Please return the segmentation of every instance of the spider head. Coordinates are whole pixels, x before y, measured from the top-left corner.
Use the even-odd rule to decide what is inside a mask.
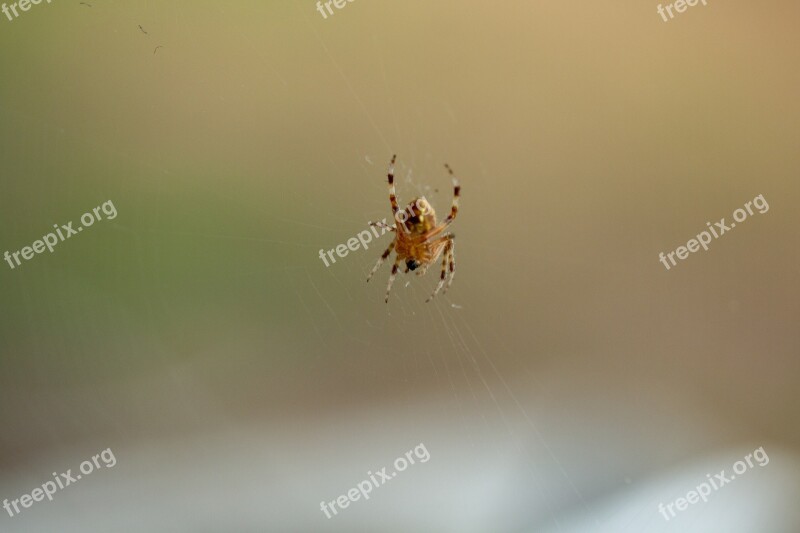
[[[409,270],[412,271],[416,270],[420,265],[420,264],[417,260],[413,259],[409,259],[406,261],[406,265]]]

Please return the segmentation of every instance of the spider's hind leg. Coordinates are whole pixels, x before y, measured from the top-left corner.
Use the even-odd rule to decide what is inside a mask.
[[[455,268],[454,247],[455,241],[454,239],[450,241],[451,246],[449,252],[449,278],[443,292],[444,295],[450,287],[454,278]]]
[[[442,266],[440,275],[440,279],[434,291],[426,301],[426,303],[431,301],[438,293],[442,288],[446,279],[448,268],[448,262],[451,258],[451,253],[454,241],[454,235],[450,234],[446,234],[441,238],[446,241],[445,249],[443,253]],[[455,268],[452,263],[451,271]]]
[[[387,286],[385,302],[388,303],[390,291],[395,280],[398,270],[399,266],[402,261],[400,257],[397,257],[391,271]]]

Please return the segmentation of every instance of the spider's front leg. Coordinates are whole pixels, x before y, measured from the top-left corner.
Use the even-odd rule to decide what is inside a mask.
[[[458,180],[449,165],[445,164],[445,166],[452,179],[454,189],[454,194],[451,207],[451,210],[447,217],[439,224],[434,228],[424,235],[426,239],[431,239],[438,236],[442,232],[451,224],[458,214],[460,193],[461,188]]]
[[[397,202],[395,186],[394,181],[394,167],[396,159],[396,155],[393,155],[390,163],[387,175],[388,179],[388,186],[390,202],[393,216],[395,218],[399,210],[398,202]]]
[[[451,177],[454,189],[454,195],[451,207],[451,211],[447,218],[443,222],[443,227],[449,225],[455,218],[458,212],[459,205],[460,189],[460,185],[458,180],[454,173],[448,164],[445,164],[445,167]]]

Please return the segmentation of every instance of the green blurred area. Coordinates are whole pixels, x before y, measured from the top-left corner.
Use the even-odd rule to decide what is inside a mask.
[[[458,394],[491,405],[492,393],[477,386],[505,375],[525,379],[560,368],[564,394],[590,411],[594,400],[569,380],[590,375],[615,399],[619,383],[637,383],[708,403],[720,419],[737,419],[747,431],[768,431],[793,444],[800,438],[791,405],[796,402],[797,305],[798,89],[797,5],[782,2],[714,4],[663,25],[650,4],[566,3],[357,2],[328,20],[318,16],[312,2],[102,2],[41,4],[11,23],[0,19],[0,252],[18,250],[109,199],[119,212],[12,271],[0,262],[0,403],[0,461],[8,462],[64,443],[98,433],[127,441],[174,431],[185,435],[230,418],[289,417],[301,424],[320,413],[339,414],[360,405],[392,406],[429,391]],[[317,250],[333,248],[389,213],[384,167],[393,153],[399,153],[398,190],[402,202],[429,191],[440,214],[450,205],[449,184],[441,163],[449,162],[462,179],[462,209],[456,222],[458,273],[448,297],[424,306],[436,276],[399,278],[388,307],[382,304],[388,266],[367,286],[363,280],[389,237],[326,268]],[[658,252],[671,250],[760,193],[772,209],[667,273],[657,261]],[[492,365],[468,357],[491,356]]]

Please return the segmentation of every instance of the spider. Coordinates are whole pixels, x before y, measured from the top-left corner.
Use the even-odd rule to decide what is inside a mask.
[[[450,213],[442,223],[437,224],[436,215],[432,207],[424,197],[419,197],[409,203],[405,210],[400,211],[397,201],[394,180],[394,166],[397,157],[393,154],[388,171],[388,183],[390,204],[396,223],[391,227],[379,222],[370,222],[371,226],[384,227],[397,235],[380,257],[367,278],[367,283],[393,250],[397,253],[388,282],[385,300],[388,304],[389,295],[400,265],[405,262],[405,273],[418,270],[416,275],[424,275],[430,265],[434,263],[443,251],[442,267],[439,281],[435,289],[426,302],[435,297],[445,284],[449,266],[449,277],[444,293],[449,288],[453,280],[455,268],[454,251],[454,235],[450,233],[442,233],[452,222],[457,215],[460,190],[459,182],[449,165],[444,164],[453,181],[454,195]]]

